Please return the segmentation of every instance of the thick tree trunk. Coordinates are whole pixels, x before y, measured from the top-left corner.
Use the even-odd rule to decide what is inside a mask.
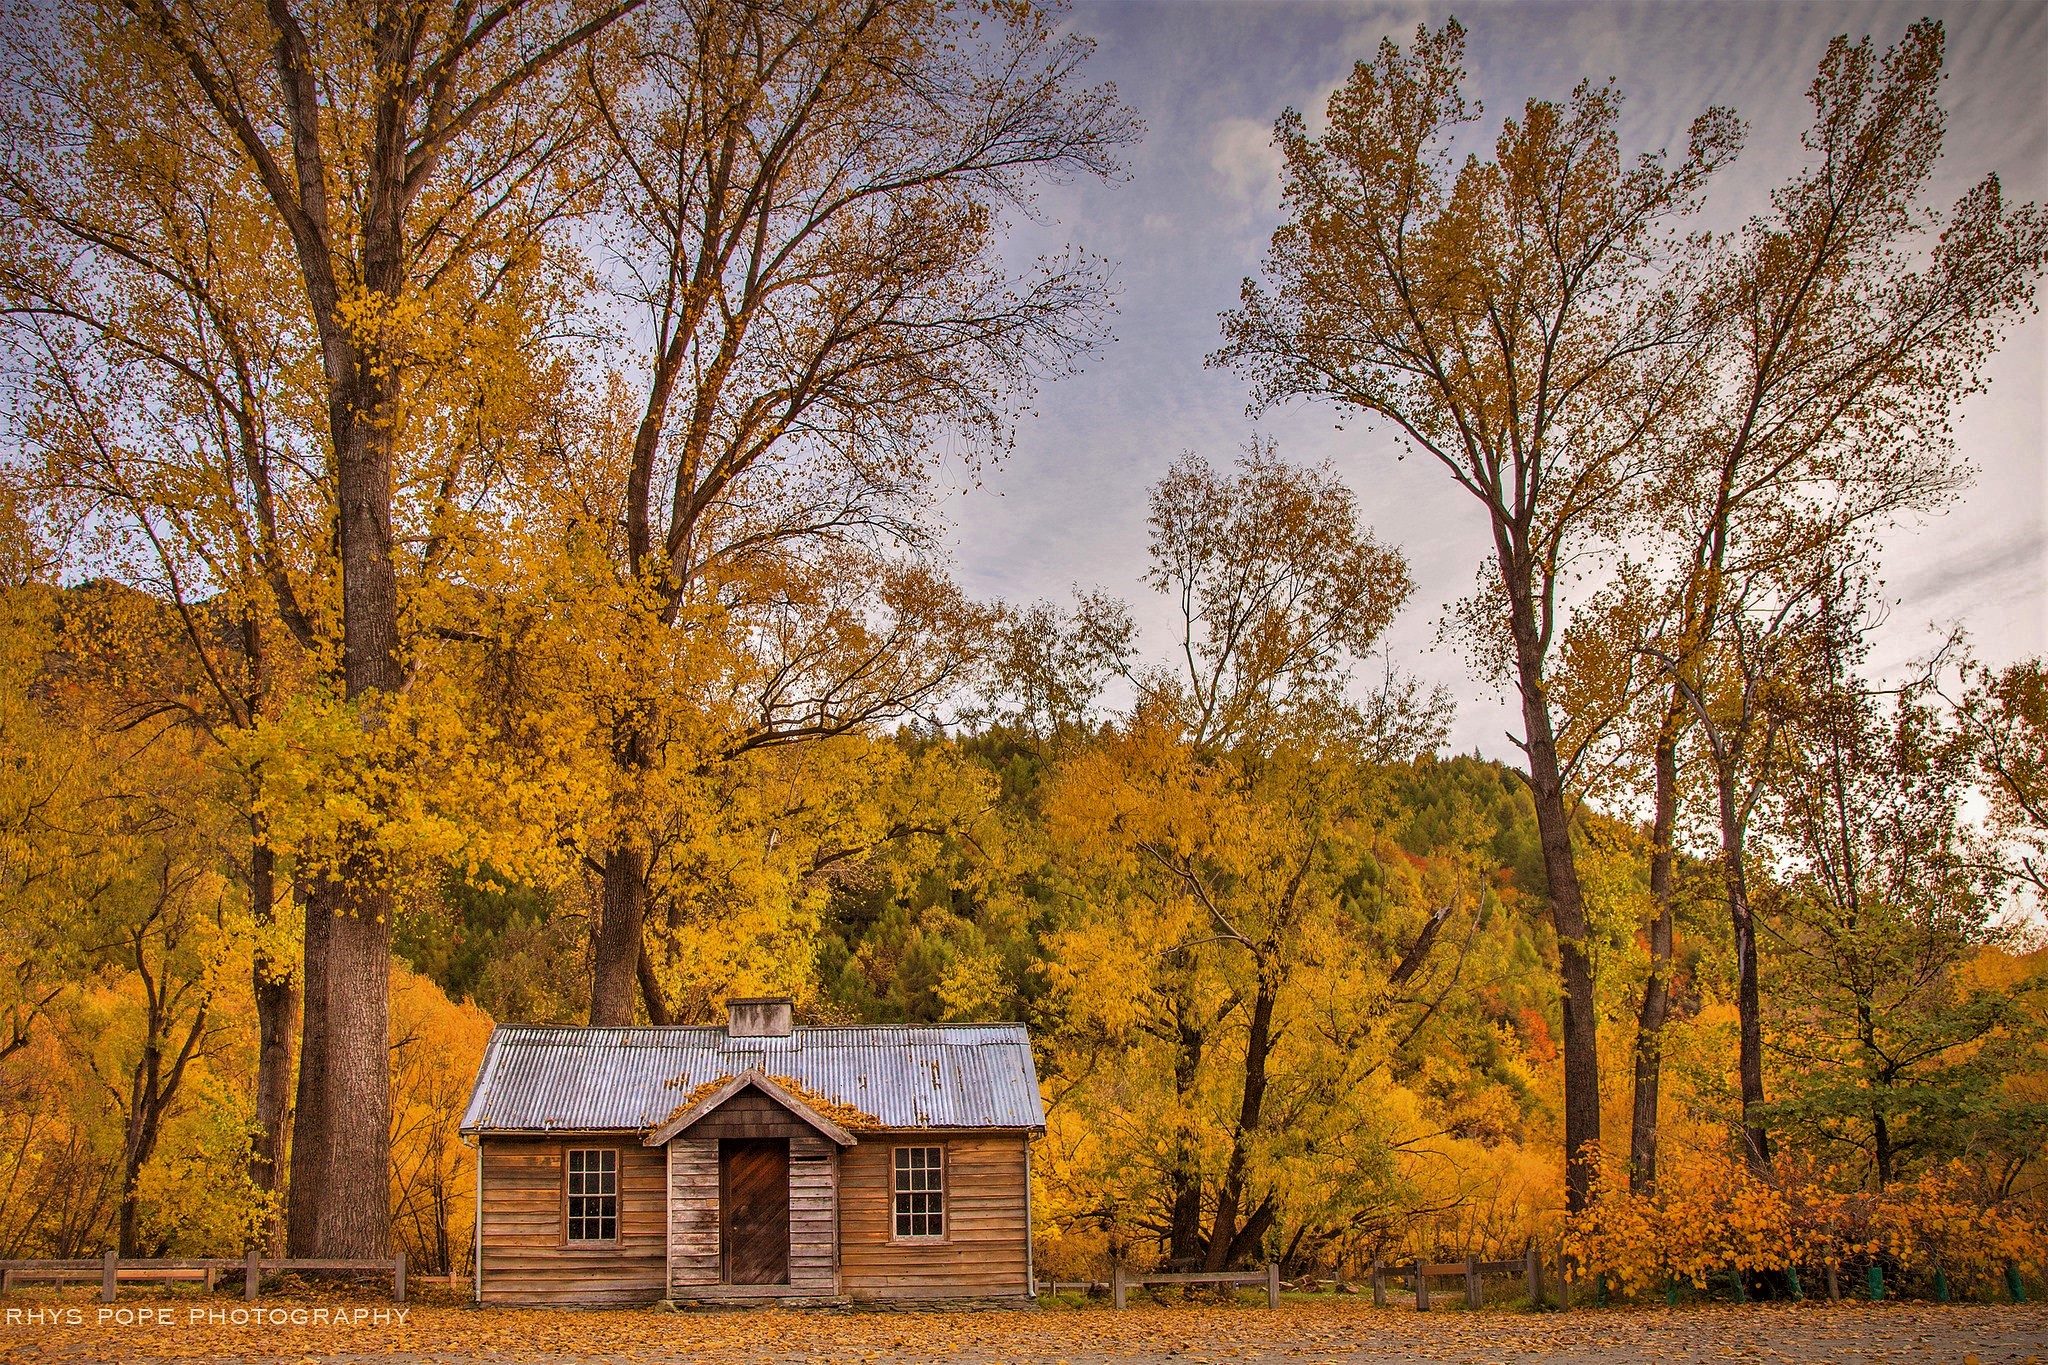
[[[1240,1111],[1233,1135],[1232,1150],[1219,1194],[1212,1231],[1208,1242],[1207,1269],[1215,1272],[1226,1268],[1233,1252],[1240,1245],[1238,1220],[1248,1169],[1251,1144],[1259,1130],[1268,1078],[1267,1069],[1273,1047],[1272,1021],[1278,986],[1276,974],[1262,961],[1248,1033]]]
[[[1661,1073],[1662,1032],[1668,1017],[1673,950],[1674,829],[1677,799],[1676,747],[1685,701],[1675,691],[1658,734],[1654,758],[1654,806],[1649,885],[1658,911],[1650,932],[1651,967],[1641,1005],[1635,1052],[1630,1157],[1630,1192],[1642,1194],[1655,1189],[1656,1149]]]
[[[628,844],[607,850],[604,863],[602,908],[593,943],[593,983],[589,1023],[594,1026],[627,1026],[634,1023],[645,906],[647,856],[644,849]]]
[[[378,1257],[387,1253],[389,1232],[389,1046],[390,896],[373,870],[352,866],[339,882],[320,882],[307,907],[305,1017],[292,1160],[287,1247],[293,1256]]]
[[[280,1189],[286,1150],[293,1054],[292,1046],[298,1011],[298,982],[295,974],[260,950],[253,957],[252,988],[258,1023],[258,1052],[255,1097],[255,1132],[250,1155],[250,1179],[257,1190],[274,1193]],[[277,891],[273,853],[264,841],[259,819],[251,822],[257,826],[251,857],[251,895],[253,915],[260,926],[274,923]],[[268,1235],[261,1239],[260,1249],[271,1252],[279,1250],[283,1234],[282,1219],[274,1217]]]
[[[390,894],[368,868],[351,880],[348,912],[334,919],[329,929],[325,1081],[328,1093],[329,1151],[325,1183],[315,1221],[318,1256],[381,1257],[389,1251],[389,1139],[390,1125],[389,1054]]]
[[[1247,1264],[1259,1253],[1265,1236],[1274,1223],[1275,1209],[1272,1193],[1269,1191],[1238,1230],[1230,1244],[1225,1259],[1226,1266]]]
[[[644,952],[644,928],[648,869],[648,851],[634,843],[629,834],[620,834],[606,852],[603,867],[601,912],[593,933],[593,979],[589,1023],[594,1026],[629,1026],[635,1022],[635,999],[639,991]],[[622,781],[629,781],[648,765],[652,755],[647,741],[635,730],[623,729],[613,737],[612,755]]]
[[[1558,943],[1562,997],[1563,1086],[1568,1210],[1578,1211],[1589,1203],[1600,1138],[1600,1100],[1594,984],[1582,892],[1571,841],[1570,820],[1548,706],[1543,653],[1527,576],[1503,568],[1509,596],[1530,788],[1544,860],[1547,893]],[[1512,562],[1503,543],[1500,563],[1508,567]]]
[[[1759,973],[1753,917],[1746,884],[1746,837],[1731,772],[1722,772],[1719,782],[1724,882],[1733,933],[1738,972],[1739,1070],[1745,1155],[1750,1168],[1759,1175],[1769,1175],[1769,1144],[1761,1113],[1765,1100],[1762,1072]]]
[[[355,288],[373,309],[399,300],[406,285],[407,145],[411,94],[403,29],[380,20],[372,51],[374,123],[358,200],[360,254],[351,262],[333,238],[318,79],[295,19],[274,24],[272,50],[292,144],[292,187],[274,182],[267,187],[290,228],[321,346],[335,495],[335,539],[340,571],[343,694],[365,731],[385,725],[383,699],[402,688],[397,567],[392,508],[404,362],[343,314]],[[309,908],[304,969],[305,1017],[287,1243],[293,1255],[360,1258],[384,1255],[389,1237],[388,1178],[389,1115],[388,1012],[391,899],[388,871],[374,848],[362,844],[338,849],[339,865]],[[273,20],[289,19],[287,7],[273,6]]]
[[[304,972],[306,999],[287,1247],[296,1256],[379,1257],[387,1251],[389,1232],[389,953],[392,900],[385,869],[373,851],[346,852],[338,879],[323,882],[308,909]],[[398,690],[397,588],[390,512],[392,463],[388,378],[360,375],[332,400],[337,451],[345,693],[366,730],[383,725],[382,698]]]
[[[386,869],[374,850],[343,848],[341,868],[309,909],[305,946],[306,1026],[302,1039],[299,1122],[318,1124],[315,1146],[304,1163],[294,1154],[288,1244],[293,1255],[361,1258],[385,1255],[389,1236],[389,950],[392,901]],[[362,349],[340,324],[329,260],[307,271],[310,294],[320,315],[335,466],[342,612],[344,693],[364,730],[384,726],[383,699],[402,687],[392,506],[398,399],[396,372],[387,357]],[[401,213],[392,165],[379,165],[371,181],[363,231],[363,285],[374,298],[397,298],[402,280]],[[381,160],[391,156],[390,130],[381,130]],[[323,1000],[315,1029],[315,976]],[[309,1074],[319,1110],[308,1112]]]

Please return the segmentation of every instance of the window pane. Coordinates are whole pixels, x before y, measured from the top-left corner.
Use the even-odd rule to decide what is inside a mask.
[[[894,1177],[894,1227],[896,1237],[935,1237],[944,1236],[942,1180],[943,1150],[935,1147],[896,1148],[893,1155]]]
[[[611,1242],[617,1238],[617,1152],[609,1149],[576,1149],[566,1152],[565,1175],[566,1222],[567,1240],[573,1242]]]

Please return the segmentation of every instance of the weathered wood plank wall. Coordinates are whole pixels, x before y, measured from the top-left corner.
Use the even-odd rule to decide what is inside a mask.
[[[669,1192],[669,1274],[671,1291],[690,1286],[717,1285],[720,1281],[719,1210],[720,1180],[717,1139],[677,1136],[666,1145]]]
[[[480,1144],[483,1196],[481,1300],[486,1303],[599,1304],[648,1302],[663,1296],[666,1170],[662,1152],[641,1147],[635,1136],[615,1134],[582,1138],[483,1137]],[[616,1246],[569,1246],[564,1242],[563,1154],[571,1148],[607,1147],[618,1152],[619,1236]]]
[[[862,1134],[858,1146],[842,1150],[760,1096],[761,1104],[712,1115],[660,1149],[646,1149],[630,1136],[483,1139],[483,1300],[488,1303],[635,1304],[664,1296],[734,1297],[752,1288],[720,1285],[718,1198],[720,1137],[787,1137],[790,1142],[791,1282],[782,1295],[873,1300],[1024,1297],[1028,1292],[1025,1150],[1023,1134],[907,1131]],[[609,1146],[619,1153],[620,1237],[616,1247],[570,1247],[563,1241],[562,1168],[568,1148]],[[897,1241],[893,1236],[893,1151],[904,1144],[944,1148],[946,1235],[942,1241]]]
[[[790,1266],[792,1287],[828,1294],[837,1294],[837,1194],[836,1187],[838,1146],[813,1132],[791,1140],[790,1189]]]
[[[1019,1298],[1029,1294],[1024,1134],[903,1132],[861,1133],[858,1145],[839,1154],[841,1289],[846,1296],[861,1299]],[[893,1149],[906,1144],[945,1148],[945,1208],[947,1233],[943,1242],[897,1242],[893,1237]]]

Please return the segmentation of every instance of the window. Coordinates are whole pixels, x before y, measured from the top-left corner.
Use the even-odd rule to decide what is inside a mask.
[[[567,1239],[571,1243],[616,1241],[618,1212],[616,1151],[607,1149],[584,1149],[567,1151],[565,1184]]]
[[[943,1149],[936,1147],[899,1147],[894,1150],[894,1233],[897,1238],[939,1238],[944,1236],[943,1191]]]

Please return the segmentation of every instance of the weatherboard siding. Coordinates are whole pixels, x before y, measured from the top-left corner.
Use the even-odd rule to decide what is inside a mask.
[[[701,1139],[686,1135],[676,1137],[666,1144],[669,1202],[668,1232],[669,1242],[668,1272],[671,1294],[682,1293],[693,1287],[717,1285],[721,1278],[719,1198],[720,1177],[717,1139]]]
[[[482,1302],[489,1304],[613,1304],[650,1302],[663,1296],[665,1247],[664,1216],[667,1175],[664,1153],[642,1147],[636,1133],[563,1138],[483,1137],[479,1146],[482,1165]],[[619,1236],[616,1245],[598,1247],[565,1245],[562,1170],[568,1148],[608,1147],[618,1152]]]
[[[792,1287],[828,1295],[837,1293],[837,1258],[835,1240],[837,1221],[837,1167],[839,1148],[832,1142],[812,1132],[791,1139],[790,1186],[791,1213],[790,1266]]]
[[[848,1298],[875,1300],[1024,1297],[1029,1294],[1025,1135],[1021,1132],[971,1133],[910,1130],[859,1134],[859,1144],[839,1155],[841,1289]],[[941,1242],[897,1242],[892,1237],[894,1147],[907,1145],[939,1146],[945,1150],[947,1237]]]

